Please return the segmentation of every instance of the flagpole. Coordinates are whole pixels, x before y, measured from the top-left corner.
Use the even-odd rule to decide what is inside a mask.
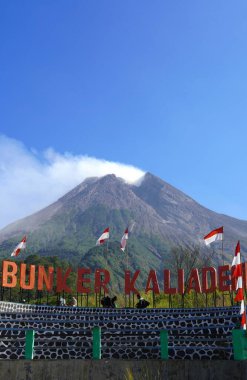
[[[106,268],[107,270],[108,264],[107,260],[108,248],[108,243],[109,239],[108,237],[106,244],[106,255],[105,256]]]
[[[125,254],[126,254],[126,259],[125,263],[126,269],[124,270],[128,270],[128,249],[127,240],[126,242],[126,252],[122,252]],[[126,293],[124,294],[125,300],[125,307],[127,307],[127,297]],[[130,294],[129,296],[129,305],[130,303]]]
[[[222,233],[222,264],[224,267],[224,233]],[[224,292],[223,290],[222,296],[223,300],[222,298],[223,302],[223,308],[224,306]]]
[[[222,264],[224,267],[224,234],[222,234]]]
[[[128,260],[128,244],[126,240],[126,267],[127,271],[129,267]]]
[[[125,267],[125,271],[128,271],[129,269],[129,265],[128,248],[128,227],[127,227],[124,232],[124,234],[121,240],[121,249],[124,255],[125,255],[124,262]],[[129,295],[129,307],[130,305],[130,293]],[[125,307],[126,305],[126,294],[125,296]]]
[[[109,237],[106,242],[106,250],[105,247],[105,243],[102,244],[103,253],[104,261],[105,261],[105,265],[104,265],[105,267],[101,269],[109,270],[108,269],[107,255],[108,251],[108,241]],[[104,298],[105,296],[105,291],[104,289],[103,296]],[[100,277],[101,282],[102,280],[102,273]],[[100,295],[101,293],[101,286],[100,288]],[[100,305],[100,301],[102,300],[99,300],[99,307]]]
[[[204,237],[205,244],[208,245],[215,241],[220,240],[222,241],[221,250],[221,254],[222,266],[226,265],[225,264],[224,259],[224,226],[222,226],[222,227],[214,229],[205,236]],[[219,266],[220,264],[220,257],[219,256],[217,261]],[[223,293],[223,307],[224,305],[224,291]]]

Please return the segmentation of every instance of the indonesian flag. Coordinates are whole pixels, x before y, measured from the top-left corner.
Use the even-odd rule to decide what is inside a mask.
[[[240,243],[239,240],[235,249],[235,254],[232,262],[232,266],[235,266],[240,264]]]
[[[96,245],[102,245],[105,241],[105,240],[109,239],[109,227],[105,229],[103,233],[99,238],[96,243]]]
[[[237,293],[234,299],[235,302],[240,302],[244,300],[243,288],[238,288]]]
[[[216,229],[212,231],[204,237],[205,244],[208,245],[215,241],[222,241],[223,239],[223,226],[221,227]]]
[[[246,312],[244,311],[243,315],[242,313],[241,321],[241,325],[244,331],[245,329],[246,331]]]
[[[235,249],[235,254],[232,263],[232,267],[235,267],[233,272],[232,275],[233,278],[237,278],[242,280],[242,270],[240,254],[240,243],[238,240],[238,242]],[[238,287],[237,288],[238,290]]]
[[[246,313],[244,300],[242,300],[241,303],[240,316],[241,314],[241,325],[244,330],[246,330]]]
[[[19,243],[11,254],[11,256],[16,257],[19,255],[20,251],[26,248],[26,237],[25,235],[20,243]]]
[[[123,236],[121,240],[121,247],[120,247],[123,252],[125,251],[126,246],[128,238],[128,228],[126,228],[126,229]]]
[[[246,314],[244,298],[243,284],[242,269],[240,254],[240,243],[239,240],[236,246],[235,253],[232,263],[232,267],[234,267],[234,272],[233,270],[232,278],[236,278],[237,279],[236,288],[237,293],[234,299],[237,302],[241,302],[240,310],[241,320],[241,325],[244,330],[246,330]]]
[[[242,267],[241,263],[240,252],[240,243],[239,240],[236,246],[235,253],[235,255],[232,264],[232,266],[235,266],[232,276],[232,278],[236,278],[237,280],[236,289],[237,293],[235,298],[233,299],[237,302],[240,302],[244,300],[243,287]]]

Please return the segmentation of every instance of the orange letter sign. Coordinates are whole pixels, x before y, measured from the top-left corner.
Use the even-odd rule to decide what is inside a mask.
[[[4,287],[8,287],[12,288],[16,286],[17,282],[17,276],[16,278],[17,270],[17,265],[15,262],[7,261],[3,261],[2,272],[2,286]],[[9,272],[9,267],[12,267],[12,270],[10,271]]]

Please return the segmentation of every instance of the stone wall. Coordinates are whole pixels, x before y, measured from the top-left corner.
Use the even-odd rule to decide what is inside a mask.
[[[23,359],[25,350],[25,330],[32,328],[35,332],[34,359],[92,359],[92,330],[95,325],[101,327],[102,335],[102,359],[160,359],[160,330],[168,330],[168,352],[170,360],[179,359],[204,360],[233,359],[232,336],[232,331],[239,319],[239,311],[236,307],[191,309],[117,309],[40,306],[0,302],[0,359]]]

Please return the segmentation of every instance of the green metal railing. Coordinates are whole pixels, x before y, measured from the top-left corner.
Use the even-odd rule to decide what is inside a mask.
[[[98,360],[96,359],[101,359],[101,328],[99,326],[95,326],[94,328],[93,326],[93,332],[92,330],[93,336],[93,359]]]
[[[101,327],[97,326],[96,326],[92,328],[93,345],[92,349],[93,359],[96,360],[100,360],[101,358]],[[33,330],[26,330],[25,349],[25,359],[28,360],[32,360],[34,355],[34,349],[35,331]],[[160,351],[161,359],[164,360],[168,360],[168,332],[167,330],[164,330],[160,331]],[[234,330],[237,331],[239,330]],[[235,338],[238,339],[240,338]]]
[[[33,330],[28,330],[26,331],[25,348],[25,359],[30,360],[34,359],[33,358],[34,350],[34,343],[35,331]]]
[[[246,360],[247,358],[247,335],[246,330],[238,329],[234,329],[232,332],[233,343],[234,359],[235,360]]]
[[[161,330],[160,333],[160,338],[161,354],[161,359],[164,360],[168,360],[168,331],[166,330]]]

